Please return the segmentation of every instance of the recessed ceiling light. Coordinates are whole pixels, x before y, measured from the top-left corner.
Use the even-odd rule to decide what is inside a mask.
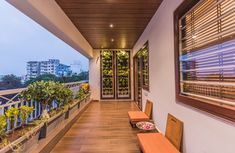
[[[109,27],[112,28],[115,26],[112,24],[110,24]]]
[[[111,42],[114,42],[114,39],[112,37]]]

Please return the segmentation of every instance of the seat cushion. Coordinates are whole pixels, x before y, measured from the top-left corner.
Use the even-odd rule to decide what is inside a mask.
[[[141,150],[142,148],[143,153],[180,153],[170,142],[167,138],[160,133],[139,133],[141,134],[137,134],[138,139],[140,144]]]
[[[131,121],[140,121],[149,120],[149,118],[144,112],[140,111],[129,111],[128,114]]]

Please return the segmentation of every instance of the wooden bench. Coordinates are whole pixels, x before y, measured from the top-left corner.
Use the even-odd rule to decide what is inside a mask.
[[[141,149],[142,149],[143,153],[179,153],[180,147],[181,149],[181,144],[183,128],[183,122],[180,121],[170,114],[168,114],[167,125],[165,136],[163,134],[159,133],[143,133],[137,134],[137,135]]]
[[[144,153],[179,153],[179,152],[171,143],[165,136],[160,133],[141,133],[137,135],[139,140],[140,146],[143,152]]]
[[[147,99],[145,110],[145,112],[139,111],[129,111],[128,114],[132,128],[137,122],[144,121],[149,121],[151,119],[152,115],[152,111],[153,103],[148,100]]]

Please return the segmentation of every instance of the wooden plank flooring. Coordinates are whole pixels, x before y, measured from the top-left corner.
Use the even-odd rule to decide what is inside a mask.
[[[133,130],[130,125],[128,120],[127,111],[132,110],[137,110],[135,104],[130,102],[92,102],[87,109],[72,127],[60,141],[55,147],[52,151],[52,153],[114,153],[140,153],[136,135],[138,130]]]

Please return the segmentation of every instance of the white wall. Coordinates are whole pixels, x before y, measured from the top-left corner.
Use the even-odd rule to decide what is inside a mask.
[[[93,50],[93,57],[94,58],[90,59],[89,64],[89,81],[91,92],[91,98],[94,100],[100,100],[100,84],[101,86],[100,81],[100,50]]]
[[[215,117],[206,113],[182,104],[176,103],[175,99],[174,54],[173,11],[179,6],[182,1],[180,0],[164,0],[158,11],[156,13],[140,38],[134,47],[134,54],[142,47],[147,40],[149,41],[150,57],[150,92],[143,91],[143,100],[149,99],[154,101],[154,107],[153,114],[154,120],[160,130],[164,132],[166,123],[167,114],[171,113],[184,122],[183,151],[185,153],[235,153],[235,124]]]

